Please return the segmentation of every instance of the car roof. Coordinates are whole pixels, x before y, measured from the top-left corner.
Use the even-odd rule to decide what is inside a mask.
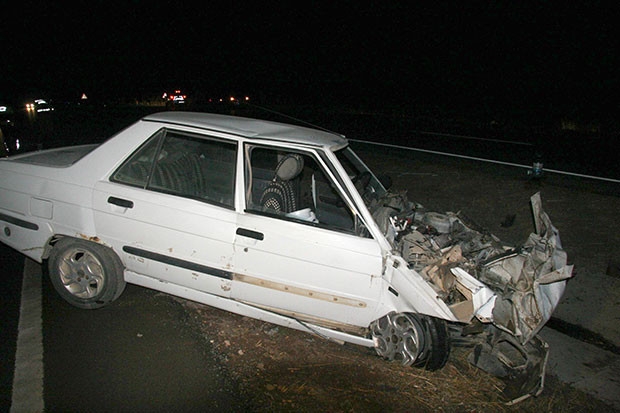
[[[223,132],[253,139],[267,139],[314,146],[320,146],[336,150],[349,144],[344,136],[335,133],[293,125],[269,121],[240,117],[198,112],[168,111],[151,114],[144,117],[144,121],[162,122]]]

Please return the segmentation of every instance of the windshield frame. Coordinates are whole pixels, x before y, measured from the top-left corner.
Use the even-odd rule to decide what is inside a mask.
[[[350,179],[355,183],[356,179],[359,178],[362,173],[366,172],[370,174],[370,179],[365,192],[369,192],[378,198],[380,198],[385,195],[388,191],[383,185],[374,173],[349,146],[348,146],[333,152],[339,162],[345,170]],[[364,193],[360,193],[360,197],[364,198]],[[366,206],[368,206],[366,199],[364,199]]]
[[[360,218],[373,238],[380,244],[384,254],[388,254],[391,250],[392,246],[383,233],[372,215],[370,202],[368,202],[356,187],[351,176],[355,171],[359,171],[360,173],[367,172],[371,178],[369,184],[377,192],[377,196],[384,197],[388,192],[370,169],[353,150],[348,146],[335,149],[331,149],[319,152],[324,159],[325,164],[329,167],[333,175],[339,180],[339,184],[345,189],[347,196],[352,200],[360,214]],[[349,167],[354,165],[354,171]],[[371,198],[375,198],[374,193]]]

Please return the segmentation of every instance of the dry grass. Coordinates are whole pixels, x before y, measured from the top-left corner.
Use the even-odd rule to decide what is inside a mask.
[[[511,412],[539,412],[543,411],[586,412],[611,411],[610,407],[548,376],[545,391],[538,397],[528,399],[513,406],[506,405],[502,393],[504,385],[502,381],[470,365],[466,360],[466,350],[454,351],[447,365],[440,371],[430,372],[384,361],[375,355],[373,350],[351,345],[341,345],[304,333],[236,315],[191,302],[184,302],[185,308],[211,345],[213,350],[238,382],[245,396],[251,400],[257,412],[295,411],[300,412],[358,412],[377,411],[400,412],[410,411],[427,412],[472,412],[476,411]]]

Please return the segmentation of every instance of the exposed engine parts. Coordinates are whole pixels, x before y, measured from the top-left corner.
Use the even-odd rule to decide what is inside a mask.
[[[463,345],[474,349],[469,361],[489,372],[512,381],[506,392],[516,399],[541,393],[548,346],[536,335],[550,317],[564,291],[566,279],[572,277],[572,265],[567,265],[566,253],[562,249],[558,232],[543,209],[539,194],[535,194],[531,199],[535,230],[520,247],[505,246],[498,238],[475,225],[459,213],[439,213],[426,211],[422,206],[409,202],[404,194],[389,193],[381,198],[373,200],[370,206],[373,216],[392,244],[394,251],[406,261],[408,266],[424,279],[448,307],[458,322],[450,324],[452,345]],[[377,353],[385,358],[415,365],[433,362],[432,354],[439,354],[441,350],[432,346],[448,340],[439,340],[432,335],[443,329],[436,323],[445,321],[418,314],[390,314],[372,324],[371,331]]]

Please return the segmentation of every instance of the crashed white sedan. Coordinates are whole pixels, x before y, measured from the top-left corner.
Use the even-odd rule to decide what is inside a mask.
[[[510,381],[510,397],[516,399],[541,392],[548,346],[536,335],[556,307],[571,272],[557,232],[542,209],[538,193],[531,198],[535,230],[521,247],[509,247],[457,214],[429,212],[400,193],[389,191],[353,152],[344,136],[307,128],[244,118],[186,112],[165,112],[147,116],[100,145],[79,146],[28,153],[0,160],[0,240],[38,262],[47,262],[52,283],[61,296],[76,307],[92,309],[108,305],[122,294],[126,281],[248,316],[311,333],[328,339],[373,347],[381,357],[432,370],[444,367],[453,345],[470,346],[472,363]]]

